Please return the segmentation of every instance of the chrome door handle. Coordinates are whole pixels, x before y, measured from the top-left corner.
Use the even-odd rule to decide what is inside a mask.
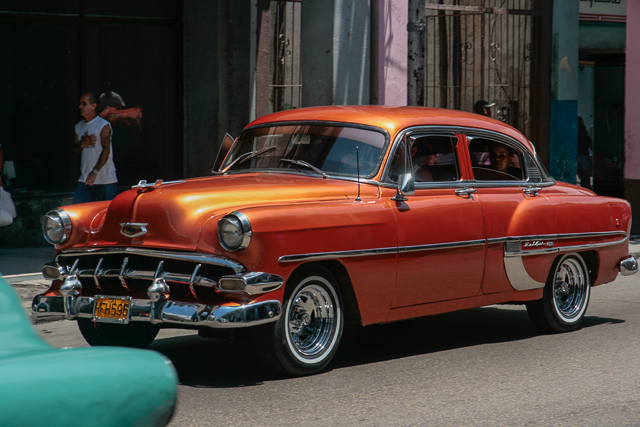
[[[467,187],[469,188],[460,188],[455,190],[456,195],[460,197],[466,198],[470,198],[473,193],[476,193],[477,190],[475,188],[471,188]]]
[[[538,196],[538,192],[541,191],[541,187],[527,187],[523,189],[523,191],[524,193],[529,196],[532,197]]]

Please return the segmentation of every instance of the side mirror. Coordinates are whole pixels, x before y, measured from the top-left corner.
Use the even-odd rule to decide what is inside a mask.
[[[415,180],[413,174],[413,168],[411,154],[411,147],[416,138],[407,137],[406,134],[400,147],[400,153],[401,171],[398,176],[397,184],[397,192],[391,200],[398,201],[404,201],[408,200],[405,196],[415,194]]]
[[[226,133],[221,144],[215,161],[211,172],[216,173],[218,172],[223,162],[234,143],[234,139],[227,133]]]
[[[404,201],[409,200],[404,196],[413,195],[415,192],[415,181],[412,173],[405,173],[399,175],[398,180],[398,184],[397,191],[396,195],[391,200],[398,201]]]

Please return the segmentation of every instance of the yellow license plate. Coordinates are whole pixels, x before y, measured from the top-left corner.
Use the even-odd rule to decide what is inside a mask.
[[[114,297],[96,296],[95,300],[94,321],[121,323],[128,323],[131,297]]]

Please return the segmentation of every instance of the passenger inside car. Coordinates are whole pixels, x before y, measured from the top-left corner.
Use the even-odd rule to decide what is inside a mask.
[[[469,147],[471,155],[474,177],[479,180],[519,180],[523,179],[523,173],[519,154],[509,146],[498,142],[481,139],[473,139]]]

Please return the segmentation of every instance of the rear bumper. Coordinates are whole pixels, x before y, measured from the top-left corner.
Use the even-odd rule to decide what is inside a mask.
[[[638,272],[638,263],[636,259],[632,256],[630,256],[630,257],[620,262],[619,268],[622,275],[627,276],[632,275]]]
[[[277,300],[234,306],[219,306],[195,303],[188,303],[169,300],[155,302],[147,299],[131,299],[128,319],[121,323],[145,321],[157,324],[167,324],[175,327],[184,326],[201,326],[215,328],[234,328],[247,327],[272,322],[278,320],[281,314],[281,303]],[[94,320],[95,298],[88,296],[49,296],[39,295],[34,298],[32,305],[33,316],[44,319],[63,316],[68,319],[90,319]]]

